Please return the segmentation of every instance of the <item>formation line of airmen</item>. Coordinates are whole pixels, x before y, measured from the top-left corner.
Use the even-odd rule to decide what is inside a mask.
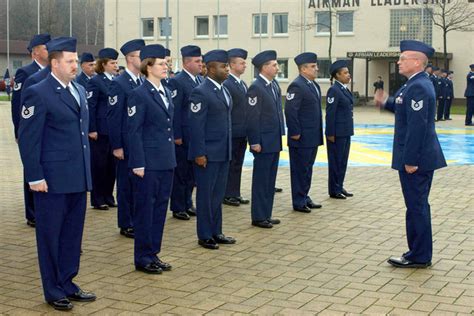
[[[254,157],[251,204],[251,225],[262,228],[271,228],[281,222],[272,216],[276,181],[283,136],[286,132],[285,117],[289,136],[292,205],[294,211],[307,213],[322,206],[309,196],[313,167],[318,147],[324,144],[321,89],[317,83],[318,62],[316,53],[306,52],[294,57],[300,75],[288,86],[285,111],[282,106],[282,93],[276,78],[279,70],[276,51],[261,51],[251,60],[259,73],[249,87],[240,77],[246,70],[247,51],[243,49],[212,50],[203,55],[199,47],[192,45],[182,47],[183,70],[174,77],[170,76],[170,51],[159,44],[146,45],[140,38],[129,41],[119,49],[126,59],[126,70],[117,77],[117,51],[111,47],[100,50],[97,61],[90,53],[82,53],[81,60],[82,75],[77,76],[76,38],[66,37],[51,38],[46,34],[33,36],[30,46],[34,62],[18,71],[12,113],[25,175],[25,202],[33,201],[35,213],[26,213],[29,225],[36,225],[38,255],[45,300],[57,310],[73,309],[72,301],[94,301],[94,293],[86,293],[72,281],[78,273],[86,205],[86,193],[91,190],[91,206],[101,211],[116,206],[112,191],[117,178],[118,224],[121,234],[134,240],[134,264],[137,271],[156,275],[171,270],[171,265],[160,258],[165,221],[169,203],[174,218],[184,220],[196,215],[198,245],[208,249],[218,249],[221,244],[236,244],[235,239],[222,233],[222,202],[234,206],[250,203],[240,195],[241,173],[247,142]],[[399,267],[424,267],[431,264],[431,231],[428,195],[434,170],[446,165],[434,128],[435,93],[423,68],[433,49],[419,41],[401,42],[400,73],[410,79],[385,106],[396,113],[393,168],[398,170],[407,208],[407,232],[409,251],[400,258],[390,258],[389,263]],[[342,199],[353,196],[344,186],[353,127],[353,97],[347,86],[351,79],[347,62],[337,61],[330,66],[332,85],[326,96],[325,134],[329,160],[328,193],[331,198]],[[196,208],[191,198],[196,187]],[[201,76],[204,61],[207,75]]]

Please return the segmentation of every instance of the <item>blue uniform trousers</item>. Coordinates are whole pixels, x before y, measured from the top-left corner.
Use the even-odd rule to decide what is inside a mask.
[[[75,293],[79,290],[78,286],[72,282],[73,278],[78,274],[80,259],[80,252],[84,225],[86,205],[86,192],[63,194],[44,193],[34,192],[34,200],[36,208],[36,233],[39,264],[45,299],[49,302],[54,301]]]
[[[154,261],[157,255],[161,250],[162,239],[164,227],[173,178],[173,170],[165,170],[161,171],[145,169],[145,174],[143,178],[138,177],[130,171],[130,176],[132,180],[134,208],[133,220],[135,236],[134,241],[134,259],[135,265],[143,267]]]
[[[450,118],[450,111],[452,103],[452,99],[446,99],[445,107],[444,112],[444,118],[446,119]]]
[[[347,168],[350,149],[351,140],[350,135],[346,137],[337,137],[334,143],[327,141],[328,163],[328,170],[329,174],[328,179],[328,187],[329,195],[335,195],[341,193],[343,188],[344,188],[343,184]]]
[[[99,134],[98,139],[90,141],[91,153],[91,168],[93,188],[91,192],[91,206],[98,206],[106,204],[112,204],[116,202],[113,195],[113,191],[115,183],[116,174],[116,163],[112,151],[108,135]]]
[[[241,186],[241,180],[242,168],[244,161],[245,153],[247,145],[247,137],[237,137],[232,139],[232,159],[229,166],[229,170],[226,189],[225,197],[241,197],[241,192],[240,190]]]
[[[466,100],[466,104],[467,108],[466,109],[466,113],[465,124],[472,124],[472,117],[474,114],[474,97],[467,97]]]
[[[25,175],[23,179],[24,193],[25,214],[25,218],[28,220],[34,221],[35,220],[34,195],[32,191],[30,190],[30,186],[28,182],[26,180]]]
[[[290,167],[291,180],[292,202],[294,208],[300,208],[306,206],[307,203],[311,201],[310,197],[308,195],[311,185],[313,167],[317,152],[317,147],[311,148],[307,148],[289,147]]]
[[[177,165],[175,169],[174,176],[170,207],[171,211],[176,212],[182,212],[187,210],[193,206],[192,199],[192,194],[195,183],[193,169],[193,163],[188,160],[188,146],[184,144],[175,146],[176,159]]]
[[[402,189],[407,209],[406,214],[406,232],[409,251],[403,255],[408,260],[419,263],[426,263],[431,261],[432,257],[432,235],[430,207],[428,199],[434,173],[433,171],[417,172],[409,174],[404,171],[399,171],[399,175]]]
[[[446,99],[442,98],[444,99],[438,99],[437,116],[437,120],[439,120],[443,119],[443,116],[445,111],[446,103]]]
[[[130,179],[128,164],[128,158],[126,154],[124,160],[117,160],[117,197],[118,211],[117,209],[118,227],[121,228],[129,228],[133,227],[132,214],[133,216],[133,199],[131,177]]]
[[[224,197],[229,167],[229,162],[208,162],[205,169],[194,164],[194,170],[196,178],[197,186],[196,196],[197,230],[198,239],[202,240],[206,240],[222,233],[222,201]]]
[[[275,188],[280,152],[274,153],[254,153],[252,185],[252,192],[251,213],[252,221],[261,221],[270,219],[272,215],[273,204],[274,200]]]

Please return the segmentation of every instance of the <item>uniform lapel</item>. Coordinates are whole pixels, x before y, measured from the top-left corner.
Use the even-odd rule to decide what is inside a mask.
[[[62,86],[55,78],[53,78],[50,73],[50,77],[49,79],[52,86],[54,90],[59,96],[59,97],[64,104],[65,104],[72,110],[76,113],[78,113],[78,110],[74,100],[74,97],[64,88]]]
[[[146,82],[147,86],[147,88],[150,92],[155,102],[159,103],[158,104],[164,111],[169,117],[170,115],[169,110],[167,109],[161,96],[160,95],[159,91],[156,90],[150,83]]]

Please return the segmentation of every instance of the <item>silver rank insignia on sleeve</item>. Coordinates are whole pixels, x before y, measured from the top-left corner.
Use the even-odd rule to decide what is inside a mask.
[[[411,100],[411,107],[414,111],[418,111],[422,109],[423,107],[423,100],[421,100],[417,102],[415,100]]]
[[[91,98],[93,95],[93,91],[87,91],[86,94],[87,99]]]
[[[114,105],[117,103],[118,99],[118,95],[114,95],[116,96],[109,96],[109,104],[113,106]]]
[[[133,107],[128,107],[128,116],[131,117],[135,115],[136,113],[136,106],[131,106]]]
[[[177,90],[175,89],[176,90],[172,90],[171,93],[171,97],[174,98],[177,96]]]
[[[16,82],[14,84],[14,91],[17,91],[21,89],[22,85],[22,83]]]
[[[23,105],[22,110],[22,116],[24,119],[28,119],[34,115],[34,112],[35,106],[28,107],[25,105]]]
[[[254,98],[250,97],[249,96],[248,102],[250,106],[255,106],[257,103],[257,96],[253,97]]]
[[[334,97],[330,98],[332,97],[328,97],[327,99],[327,103],[330,104],[332,104],[334,101]]]
[[[199,103],[195,104],[191,102],[190,104],[190,108],[193,113],[196,113],[200,111],[201,107],[201,103]]]
[[[288,93],[286,97],[286,101],[287,99],[288,101],[293,99],[295,97],[295,93]]]

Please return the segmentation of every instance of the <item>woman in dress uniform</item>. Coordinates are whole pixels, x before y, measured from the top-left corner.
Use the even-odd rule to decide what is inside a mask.
[[[349,153],[350,149],[351,137],[354,133],[353,120],[353,100],[352,93],[348,90],[347,85],[351,80],[351,77],[346,60],[338,60],[330,66],[331,79],[332,85],[327,92],[326,107],[326,127],[325,134],[327,139],[328,161],[329,176],[328,179],[328,192],[331,198],[342,199],[353,196],[353,194],[346,191],[343,184],[347,168]]]
[[[147,78],[142,85],[131,92],[128,101],[128,110],[129,164],[131,172],[134,208],[133,220],[135,235],[135,246],[134,257],[136,270],[152,274],[159,274],[163,271],[171,271],[171,265],[160,260],[158,256],[160,252],[165,221],[172,185],[174,169],[176,165],[175,150],[173,134],[173,115],[174,109],[170,92],[161,84],[161,80],[166,78],[168,69],[165,58],[166,54],[165,49],[162,45],[157,44],[145,46],[140,52],[141,71]]]

